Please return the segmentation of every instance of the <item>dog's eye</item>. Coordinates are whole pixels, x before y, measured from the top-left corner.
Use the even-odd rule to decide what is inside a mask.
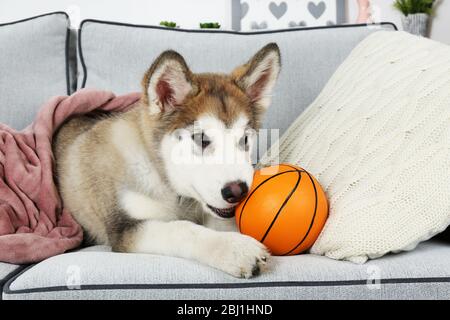
[[[195,133],[191,136],[194,142],[198,145],[202,147],[202,149],[204,149],[209,146],[211,142],[207,136],[202,132],[203,133]]]

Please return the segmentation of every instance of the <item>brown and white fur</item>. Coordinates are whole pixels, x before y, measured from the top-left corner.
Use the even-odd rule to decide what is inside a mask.
[[[258,129],[261,118],[270,103],[270,97],[280,69],[280,54],[277,44],[271,43],[262,48],[252,59],[229,74],[195,74],[190,71],[182,56],[173,51],[163,52],[154,62],[143,78],[143,97],[132,110],[121,114],[76,117],[64,124],[55,137],[54,146],[57,168],[58,187],[64,203],[94,243],[111,245],[114,251],[159,254],[193,259],[238,277],[250,277],[259,273],[269,257],[269,253],[263,245],[252,238],[236,232],[232,214],[236,204],[225,201],[221,192],[226,184],[236,180],[250,187],[254,173],[249,157],[255,137],[254,130]],[[231,155],[233,161],[224,161],[224,156]]]

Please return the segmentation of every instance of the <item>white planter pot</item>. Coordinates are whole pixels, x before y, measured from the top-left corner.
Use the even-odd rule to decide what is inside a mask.
[[[425,37],[428,35],[428,27],[429,15],[424,13],[420,13],[416,14],[411,14],[407,16],[403,16],[402,19],[403,29],[409,33]]]

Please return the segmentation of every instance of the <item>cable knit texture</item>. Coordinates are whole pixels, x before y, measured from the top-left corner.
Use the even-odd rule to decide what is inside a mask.
[[[358,45],[329,81],[319,96],[295,122],[262,160],[262,164],[288,162],[305,168],[318,179],[328,196],[330,207],[330,216],[322,232],[310,252],[336,259],[342,259],[360,263],[372,258],[377,258],[387,253],[414,249],[419,242],[426,240],[445,229],[450,223],[450,46],[401,32],[390,32],[380,31],[371,35]]]

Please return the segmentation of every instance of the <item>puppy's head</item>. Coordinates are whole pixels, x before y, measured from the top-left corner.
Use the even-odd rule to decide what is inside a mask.
[[[149,112],[161,126],[161,154],[169,181],[180,195],[194,198],[200,202],[206,211],[217,217],[228,218],[234,216],[234,208],[246,195],[252,182],[253,172],[250,156],[263,113],[269,107],[271,94],[280,70],[280,54],[278,46],[274,43],[270,43],[257,52],[247,63],[238,67],[230,74],[195,74],[191,72],[182,56],[174,51],[163,52],[154,62],[145,75],[142,82],[144,92],[143,101],[148,107]]]

